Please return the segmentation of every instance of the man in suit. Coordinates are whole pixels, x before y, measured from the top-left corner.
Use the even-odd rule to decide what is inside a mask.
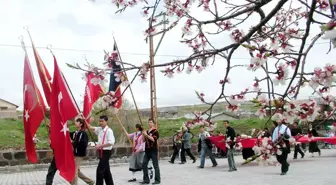
[[[298,123],[296,122],[293,123],[293,128],[291,129],[291,133],[293,137],[300,135],[302,135],[302,131],[301,128],[298,127]],[[299,153],[301,154],[301,158],[304,158],[304,154],[305,155],[302,151],[300,147],[300,144],[298,143],[295,144],[294,153],[294,158],[292,159],[297,159],[298,152]]]
[[[196,158],[192,155],[191,150],[191,134],[189,133],[188,128],[184,126],[182,129],[183,134],[182,138],[182,142],[181,159],[181,164],[184,164],[186,161],[185,153],[187,153],[187,154],[193,161],[194,164],[196,162]]]
[[[234,156],[234,148],[236,136],[235,130],[231,127],[230,128],[229,122],[230,121],[226,120],[224,121],[224,125],[226,129],[226,135],[227,149],[227,155],[229,167],[229,172],[237,171],[237,169],[235,165]]]

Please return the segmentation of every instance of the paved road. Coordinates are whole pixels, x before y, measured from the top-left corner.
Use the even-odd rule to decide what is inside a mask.
[[[266,167],[258,166],[255,162],[245,166],[238,166],[238,171],[229,173],[226,159],[218,159],[219,166],[215,168],[210,167],[211,163],[209,159],[206,162],[206,168],[202,169],[197,169],[198,162],[195,164],[188,163],[184,165],[175,164],[173,165],[165,161],[161,161],[160,163],[163,185],[225,185],[229,184],[242,185],[288,185],[292,184],[299,185],[328,185],[335,184],[336,180],[335,176],[336,166],[336,150],[330,149],[332,150],[323,150],[321,157],[313,157],[307,155],[304,159],[299,159],[295,161],[289,160],[291,164],[289,173],[285,176],[279,176],[280,166],[270,166]],[[34,171],[14,173],[0,173],[0,185],[43,185],[45,182],[46,169],[45,171]],[[116,185],[137,184],[139,183],[128,183],[127,181],[130,176],[127,164],[111,167],[111,168]],[[95,172],[96,166],[87,166],[82,168],[82,171],[90,177],[95,177]],[[59,185],[65,185],[67,184],[57,173],[54,184]],[[236,157],[237,164],[242,162],[241,156]],[[141,179],[141,173],[139,173],[137,178]],[[81,180],[79,185],[85,185]]]

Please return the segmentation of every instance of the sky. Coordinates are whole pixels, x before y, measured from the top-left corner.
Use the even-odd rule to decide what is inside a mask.
[[[86,0],[12,0],[10,1],[0,1],[0,27],[1,31],[0,38],[0,98],[4,99],[18,105],[22,108],[23,93],[22,93],[24,53],[20,45],[19,36],[23,35],[26,46],[31,45],[26,31],[23,27],[28,27],[40,55],[52,75],[53,71],[53,63],[52,56],[45,46],[50,45],[67,80],[77,102],[81,104],[83,97],[85,83],[82,79],[83,72],[66,67],[66,63],[85,65],[84,55],[91,64],[102,66],[104,54],[103,50],[111,51],[113,47],[113,34],[116,39],[123,61],[139,66],[143,63],[148,61],[149,46],[145,41],[144,31],[148,25],[145,18],[140,14],[142,6],[131,7],[121,14],[115,14],[117,8],[107,0],[97,0],[93,4]],[[158,107],[178,105],[196,104],[200,103],[195,94],[195,90],[203,92],[206,100],[212,101],[219,95],[221,87],[218,82],[224,77],[226,65],[224,60],[218,60],[201,73],[194,71],[190,74],[182,73],[170,79],[160,73],[161,68],[156,70],[157,97]],[[183,59],[193,52],[184,44],[180,43],[182,25],[178,25],[175,29],[167,33],[155,58],[155,64],[170,62],[176,59]],[[237,68],[231,71],[230,76],[232,83],[228,85],[225,91],[226,94],[238,93],[248,87],[252,87],[254,77],[263,74],[259,72],[251,72],[241,68]],[[326,40],[319,40],[308,56],[306,70],[311,71],[317,66],[322,67],[327,63],[335,63],[330,60],[336,58],[334,50],[327,55],[326,53],[329,48]],[[150,107],[149,90],[149,83],[142,83],[138,78],[132,86],[137,105],[142,108]],[[232,64],[249,64],[250,58],[247,52],[239,48],[233,56]],[[224,46],[232,42],[228,34],[210,37],[215,46]],[[41,87],[31,47],[27,49],[37,85]],[[209,18],[209,14],[205,13],[201,10],[194,8],[190,11],[198,18]],[[245,30],[255,23],[259,18],[254,16],[239,28]],[[311,89],[304,88],[300,94],[299,98],[308,98],[311,94]],[[318,26],[313,26],[311,38],[319,32]],[[128,71],[127,75],[132,78],[136,71]],[[125,98],[131,100],[130,92],[126,91]],[[284,87],[279,87],[278,92],[283,91]],[[207,27],[206,30],[213,30],[213,27]],[[155,42],[158,42],[159,38],[155,38]]]

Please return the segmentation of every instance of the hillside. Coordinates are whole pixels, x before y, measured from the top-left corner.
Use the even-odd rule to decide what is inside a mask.
[[[0,119],[0,150],[17,149],[24,149],[24,132],[22,120],[8,119]],[[165,119],[160,119],[159,122],[160,138],[164,140],[170,139],[181,127],[184,122],[188,120],[184,119],[177,119],[173,120]],[[245,120],[233,120],[231,124],[237,131],[239,133],[250,133],[251,128],[263,128],[265,120],[255,119],[249,119]],[[49,142],[46,127],[42,123],[37,133],[37,136],[40,141],[37,145],[37,148],[41,149],[45,149],[49,148]],[[116,121],[112,119],[110,126],[113,130],[116,136],[117,144],[124,145],[127,141],[124,134],[121,129],[121,127]],[[219,122],[216,130],[223,132],[224,130],[223,124]],[[127,127],[124,125],[126,129],[129,129],[129,132],[133,131],[133,123],[131,126]],[[198,134],[198,129],[197,127],[191,131],[195,134]],[[74,130],[72,123],[69,123],[70,130]],[[144,123],[146,128],[147,125]]]

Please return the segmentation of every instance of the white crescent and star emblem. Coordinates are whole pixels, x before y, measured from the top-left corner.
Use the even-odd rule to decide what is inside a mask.
[[[61,131],[59,132],[63,132],[63,133],[65,137],[68,130],[69,132],[69,128],[67,126],[67,122],[63,123],[65,124],[61,123],[63,126]]]
[[[24,115],[26,122],[27,122],[30,116],[29,115],[29,111],[27,110],[25,110],[25,115]]]
[[[25,114],[24,115],[26,122],[29,120],[29,114],[38,104],[38,102],[35,90],[31,84],[26,84],[24,87],[24,95],[25,93],[24,99],[25,107],[30,108],[25,110]],[[26,99],[26,96],[28,96],[30,97]],[[27,93],[29,94],[26,94]]]
[[[58,107],[59,113],[63,121],[62,111],[61,113],[60,109],[61,110],[60,104],[63,98],[62,93],[61,91],[58,95]],[[67,122],[63,123],[61,121],[62,128],[60,132],[63,132],[64,134],[65,137],[68,130],[69,132],[69,128],[67,126]]]

